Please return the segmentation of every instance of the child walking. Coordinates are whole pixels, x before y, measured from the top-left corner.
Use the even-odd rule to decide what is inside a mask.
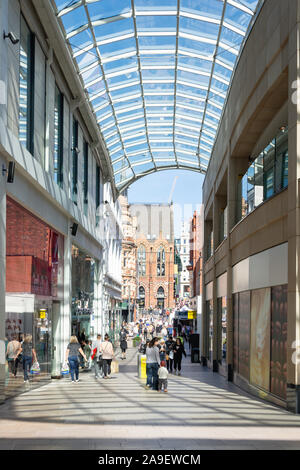
[[[161,392],[163,387],[164,391],[164,392],[168,392],[167,388],[168,382],[167,380],[168,376],[168,371],[166,367],[166,363],[165,361],[161,361],[160,367],[158,371],[158,376],[159,380],[158,387],[158,392]]]

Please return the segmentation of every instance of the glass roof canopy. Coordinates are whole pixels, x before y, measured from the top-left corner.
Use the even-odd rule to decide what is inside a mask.
[[[261,0],[55,0],[56,12],[107,148],[110,157],[117,190],[120,192],[138,178],[146,174],[166,168],[183,168],[206,173],[235,64]]]

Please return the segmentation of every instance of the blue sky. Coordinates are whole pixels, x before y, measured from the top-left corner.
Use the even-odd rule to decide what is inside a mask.
[[[174,204],[174,221],[175,237],[180,236],[180,230],[181,220],[188,220],[191,216],[194,210],[197,210],[202,201],[202,187],[204,179],[204,175],[195,172],[183,170],[168,170],[150,174],[140,179],[130,186],[128,192],[128,198],[130,203],[167,203],[172,200]]]

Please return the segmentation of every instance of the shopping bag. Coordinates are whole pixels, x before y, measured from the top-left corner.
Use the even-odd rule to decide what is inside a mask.
[[[32,365],[30,371],[31,374],[36,375],[40,373],[40,367],[38,362],[36,360]]]
[[[68,375],[69,373],[69,367],[67,362],[65,362],[62,366],[61,371],[61,375]]]
[[[113,359],[111,365],[111,373],[114,374],[118,373],[119,371],[119,365],[116,359]]]

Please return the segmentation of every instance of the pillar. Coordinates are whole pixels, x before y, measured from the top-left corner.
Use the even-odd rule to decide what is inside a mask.
[[[0,186],[0,274],[1,272],[0,279],[0,403],[4,401],[5,393],[4,386],[5,388],[5,365],[6,361],[5,352],[5,304],[6,282],[6,184],[4,184],[5,176],[3,178],[0,172],[0,177],[2,180]]]
[[[61,329],[60,327],[61,335],[61,360],[63,363],[64,360],[66,349],[70,339],[71,333],[71,327],[72,315],[71,311],[72,291],[72,240],[70,230],[67,230],[67,234],[64,241],[64,298],[62,307],[61,312]],[[71,225],[71,220],[68,220],[68,229]]]
[[[229,241],[227,252],[227,355],[227,377],[229,381],[233,381],[233,320],[232,275],[232,254],[230,246],[230,232],[237,222],[237,194],[239,178],[239,175],[243,174],[245,169],[245,159],[241,158],[233,158],[231,155],[231,145],[229,142],[228,159],[227,184],[227,237]]]
[[[290,3],[290,7],[295,9],[290,15],[290,21],[294,22],[294,28],[289,38],[289,50],[290,54],[289,65],[289,130],[288,144],[289,146],[288,187],[288,298],[287,369],[287,405],[289,410],[300,413],[300,356],[298,353],[300,346],[300,303],[299,282],[300,250],[300,206],[299,202],[300,190],[300,150],[299,146],[300,126],[299,114],[300,112],[300,71],[299,73],[300,57],[299,45],[300,37],[300,2],[299,0]],[[296,92],[293,83],[297,83]]]
[[[6,282],[6,174],[3,176],[0,170],[0,252],[0,403],[4,402],[5,394],[5,364],[6,360],[5,355],[5,304]],[[0,75],[0,106],[1,118],[7,125],[7,69],[8,71],[7,60],[8,40],[4,41],[1,37],[0,46],[0,56],[1,60]],[[2,0],[0,3],[0,30],[2,35],[4,29],[7,33],[8,27],[8,0]],[[2,163],[7,164],[5,159],[0,158],[0,169],[2,168]]]

